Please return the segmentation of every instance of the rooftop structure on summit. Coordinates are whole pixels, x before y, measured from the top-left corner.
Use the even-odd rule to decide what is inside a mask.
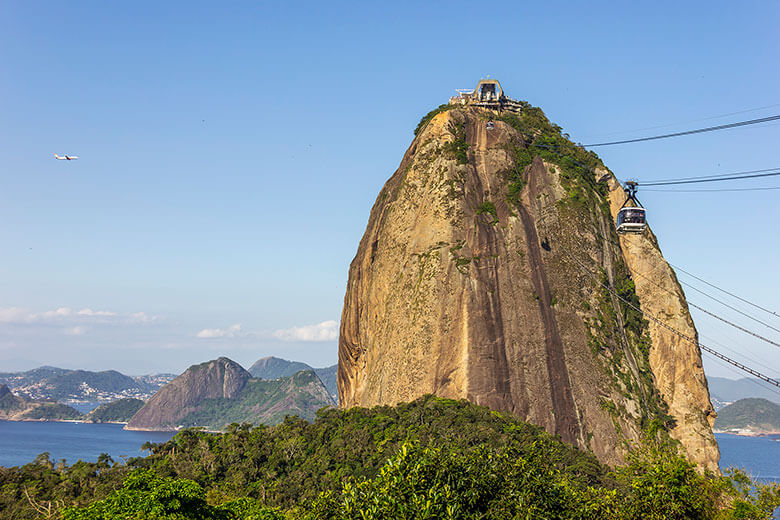
[[[517,101],[507,97],[504,92],[498,80],[492,79],[481,79],[474,90],[463,89],[456,89],[458,95],[450,98],[449,104],[454,104],[476,106],[496,110],[506,110],[519,113],[522,109],[522,105]]]

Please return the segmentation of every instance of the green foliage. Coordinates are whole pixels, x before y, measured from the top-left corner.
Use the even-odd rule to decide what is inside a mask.
[[[479,205],[476,211],[476,215],[488,214],[493,217],[491,224],[498,223],[497,209],[494,203],[490,201],[485,201]]]
[[[471,259],[459,257],[455,259],[456,270],[457,268],[460,273],[466,274],[468,271],[468,267],[471,262]]]
[[[755,486],[738,471],[727,478],[700,473],[669,444],[649,441],[634,449],[626,465],[610,472],[590,454],[564,444],[534,425],[469,403],[427,396],[400,406],[321,410],[313,424],[293,417],[274,427],[232,424],[223,435],[183,429],[170,442],[145,445],[152,455],[127,461],[127,465],[115,464],[105,455],[96,463],[56,464],[45,454],[21,468],[0,468],[0,518],[21,519],[62,516],[63,520],[96,519],[237,520],[427,518],[435,519],[596,518],[628,519],[653,518],[735,519],[740,518],[770,518],[772,509],[780,503],[779,486]]]
[[[110,494],[104,499],[83,508],[66,508],[62,514],[63,520],[122,520],[127,519],[150,520],[201,520],[221,518],[228,519],[228,512],[223,513],[206,503],[205,494],[201,486],[191,480],[160,477],[148,470],[135,470],[127,476],[121,489]]]
[[[447,104],[443,104],[426,114],[420,121],[414,131],[414,135],[417,136],[427,125],[430,120],[438,114],[454,108],[456,106]]]
[[[780,405],[762,398],[748,398],[746,399],[741,399],[725,407],[718,411],[718,416],[715,423],[716,428],[720,429],[743,428],[750,427],[755,430],[776,431],[780,430]]]
[[[25,419],[38,420],[69,420],[82,418],[82,414],[73,408],[64,404],[49,402],[44,402],[37,405],[29,411],[24,413],[21,417]]]
[[[566,134],[561,134],[561,127],[550,122],[540,108],[531,106],[525,103],[521,114],[509,113],[503,115],[499,118],[521,133],[522,141],[512,147],[511,151],[514,156],[515,167],[509,178],[509,201],[520,202],[517,197],[523,186],[516,183],[522,182],[522,171],[538,156],[545,161],[556,164],[560,169],[560,179],[567,191],[569,202],[582,206],[589,198],[588,193],[603,195],[604,185],[598,187],[592,171],[604,165],[596,154],[572,143]]]
[[[550,468],[536,457],[527,458],[504,449],[490,450],[480,447],[464,449],[422,448],[411,443],[404,443],[396,455],[387,461],[377,477],[371,480],[358,480],[351,478],[344,483],[340,492],[323,494],[315,500],[305,519],[362,519],[369,520],[394,519],[453,519],[585,518],[590,511],[582,500],[583,493],[558,471]]]
[[[702,519],[715,518],[719,498],[726,488],[726,481],[710,473],[700,474],[695,466],[677,452],[673,445],[661,443],[654,440],[648,440],[628,455],[628,464],[617,469],[614,474],[621,487],[620,503],[622,512],[622,518],[667,520]]]
[[[485,201],[478,206],[476,213],[478,215],[487,213],[493,216],[493,217],[497,217],[497,211],[495,205],[489,201]]]
[[[765,519],[778,518],[772,514],[780,505],[780,484],[775,483],[769,484],[760,484],[750,479],[747,474],[740,470],[731,467],[727,472],[727,495],[732,501],[730,507],[723,512],[723,520],[752,519]]]
[[[143,406],[144,402],[138,399],[126,398],[107,403],[101,404],[87,415],[85,419],[97,422],[126,422]]]
[[[458,164],[468,164],[468,148],[469,146],[463,138],[456,138],[455,140],[444,144],[443,148],[446,153],[455,159]]]

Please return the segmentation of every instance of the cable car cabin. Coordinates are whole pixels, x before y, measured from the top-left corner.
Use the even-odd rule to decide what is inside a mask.
[[[492,121],[488,121],[486,124],[486,130],[493,130],[494,128],[494,122]]]
[[[617,229],[617,233],[642,233],[647,226],[646,221],[646,209],[639,207],[624,207],[619,210],[616,221]]]

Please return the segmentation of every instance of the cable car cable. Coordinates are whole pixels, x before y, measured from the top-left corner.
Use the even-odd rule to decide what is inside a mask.
[[[780,119],[780,115],[776,115],[767,117],[744,121],[692,130],[661,135],[641,138],[617,141],[581,145],[584,147],[589,147],[604,146],[633,143],[689,135],[714,131],[773,121]]]
[[[598,284],[605,288],[617,298],[629,307],[640,313],[648,319],[671,332],[686,341],[730,364],[774,386],[780,388],[780,382],[722,354],[668,325],[648,312],[644,311],[623,297],[613,288],[606,284],[602,283],[600,279],[593,274],[588,268],[569,252],[563,245],[561,249],[581,267],[590,276],[595,279]]]
[[[735,172],[731,172],[723,174],[714,174],[698,176],[678,178],[656,179],[647,182],[664,182],[688,180],[702,179],[717,178],[758,173],[772,172],[780,170],[780,167],[768,168]]]
[[[714,116],[668,124],[660,125],[632,130],[628,130],[608,133],[591,135],[590,137],[601,137],[638,132],[648,130],[652,130],[674,126],[693,123],[710,120],[757,111],[780,106],[780,104],[774,104],[763,106]]]
[[[676,265],[669,263],[673,268],[690,276],[703,283],[739,300],[743,302],[759,309],[780,318],[780,316],[778,313],[763,307],[741,297],[717,286],[698,277]]]
[[[780,390],[764,384],[763,380],[753,378],[749,378],[745,377],[745,379],[757,387],[763,390],[771,392],[775,394],[780,395]],[[739,374],[739,370],[729,364],[724,362],[715,356],[712,356],[712,360],[736,374]],[[703,353],[711,356],[708,351]],[[712,392],[709,393],[712,399]]]
[[[666,181],[642,183],[637,182],[637,185],[644,187],[647,186],[656,186],[673,185],[708,182],[718,182],[736,180],[776,176],[780,175],[780,170],[778,172],[736,176],[730,177],[719,177],[705,178],[694,180],[688,180]]]
[[[770,377],[777,378],[780,373],[774,368],[767,365],[762,361],[754,358],[750,355],[745,353],[743,348],[739,351],[738,351],[719,341],[710,336],[700,334],[699,337],[706,339],[708,344],[712,344],[743,358],[751,362],[752,365],[757,367]],[[733,343],[737,343],[733,339],[729,338],[727,339]]]
[[[724,289],[697,276],[687,271],[682,268],[667,261],[667,264],[675,270],[684,273],[689,276],[740,301],[779,318],[780,314],[776,312],[761,306],[750,301]],[[738,312],[742,312],[686,282],[677,280],[682,284],[699,292]],[[622,245],[618,242],[616,242],[610,237],[605,237],[598,229],[596,232],[597,236],[603,240],[608,242],[622,249]],[[757,319],[747,315],[748,317],[765,325],[770,328],[777,329]],[[641,277],[643,273],[638,273]]]
[[[777,328],[754,317],[692,286],[687,285],[692,289],[706,296],[746,317],[771,329],[780,333],[780,329]],[[691,306],[741,330],[755,336],[760,337],[759,335],[742,328],[734,324],[723,318],[718,316],[711,312],[686,299],[686,302]],[[673,294],[672,290],[667,289],[656,283],[648,276],[637,271],[632,271],[632,275],[636,274],[643,278],[658,288],[667,292]],[[780,347],[780,344],[764,338],[764,339],[779,347]]]
[[[682,193],[683,193],[726,192],[762,191],[776,190],[780,190],[780,185],[775,187],[740,188],[712,189],[655,189],[651,188],[642,190],[648,192]]]
[[[738,325],[686,299],[686,303],[690,306],[735,328],[780,348],[780,343],[776,342]],[[737,312],[742,315],[775,331],[780,332],[780,329],[777,328],[734,307],[712,296],[701,290],[694,287],[689,284],[684,284],[698,292]],[[656,283],[647,275],[638,271],[631,271],[632,275],[636,274],[648,281],[660,289],[672,294],[673,292]],[[597,232],[598,236],[604,240],[609,240],[598,231]],[[608,241],[614,245],[611,240]]]

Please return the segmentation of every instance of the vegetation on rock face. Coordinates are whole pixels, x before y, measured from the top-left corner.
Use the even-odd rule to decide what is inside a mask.
[[[762,398],[748,398],[739,400],[721,409],[715,422],[715,428],[719,430],[742,429],[750,429],[756,432],[780,432],[780,405]]]
[[[198,426],[216,430],[222,430],[227,424],[245,422],[275,424],[282,421],[286,415],[294,414],[306,420],[313,419],[317,410],[332,403],[326,389],[312,370],[298,372],[293,376],[272,381],[249,379],[235,398],[219,398],[205,399],[199,403],[196,410],[179,419],[176,423],[187,427]]]
[[[673,418],[668,415],[668,407],[654,387],[649,359],[650,340],[647,322],[639,311],[640,303],[629,271],[621,256],[617,255],[612,261],[611,274],[602,269],[594,316],[585,319],[591,352],[622,394],[639,402],[639,417],[633,417],[622,407],[610,402],[603,402],[602,407],[611,413],[614,419],[622,418],[636,421],[641,429],[667,430],[674,425]],[[547,163],[551,172],[558,173],[562,187],[566,190],[566,197],[557,204],[558,210],[565,220],[572,220],[585,230],[585,223],[594,228],[592,233],[601,239],[617,244],[608,207],[606,183],[597,181],[595,174],[597,169],[608,171],[597,155],[573,143],[559,126],[549,121],[541,109],[522,102],[523,108],[521,114],[507,113],[498,118],[522,134],[521,141],[511,147],[515,165],[508,175],[507,199],[511,204],[520,205],[520,195],[525,184],[525,170],[537,156]],[[606,238],[594,219],[599,215],[610,221]],[[590,303],[586,301],[583,306],[590,312]],[[613,287],[611,291],[603,286]]]
[[[54,464],[45,453],[32,463],[18,468],[0,468],[0,517],[12,519],[59,517],[65,520],[137,518],[154,519],[332,519],[441,518],[458,519],[571,518],[660,519],[771,518],[771,510],[780,503],[780,486],[761,486],[752,494],[745,476],[737,473],[731,479],[699,472],[670,445],[653,441],[637,447],[628,464],[613,471],[597,462],[592,455],[562,443],[535,426],[469,403],[426,396],[412,403],[368,409],[322,410],[313,424],[292,417],[276,427],[232,425],[224,435],[185,429],[167,443],[145,445],[152,455],[117,464],[103,454],[96,463]]]
[[[489,201],[485,201],[479,205],[476,211],[476,215],[488,214],[493,217],[492,223],[498,223],[497,211],[494,203]]]
[[[414,135],[417,136],[427,125],[433,117],[442,112],[455,108],[455,105],[446,104],[442,104],[435,109],[426,114],[420,121],[414,131]]]

